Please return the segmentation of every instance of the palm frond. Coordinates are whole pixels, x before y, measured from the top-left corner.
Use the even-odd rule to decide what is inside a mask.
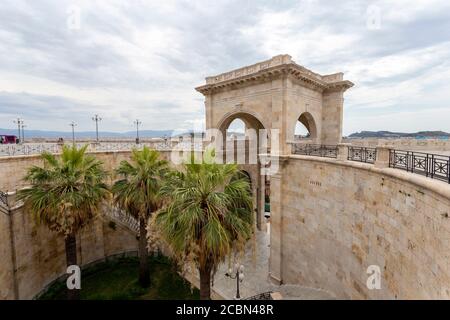
[[[195,163],[191,154],[190,160],[182,166],[182,170],[169,175],[161,189],[160,194],[166,199],[167,205],[155,215],[151,222],[174,253],[175,257],[183,261],[190,258],[199,269],[205,268],[206,264],[212,265],[214,270],[232,251],[241,250],[253,232],[252,201],[250,183],[247,177],[239,172],[238,167],[232,164],[221,165],[213,162]]]
[[[66,236],[75,233],[92,220],[97,214],[102,201],[108,197],[109,191],[104,181],[108,174],[103,168],[102,163],[91,156],[85,154],[87,146],[80,148],[64,146],[61,155],[57,157],[48,153],[43,153],[41,157],[44,163],[43,167],[34,166],[29,168],[24,178],[30,185],[30,187],[20,191],[18,196],[30,210],[36,222],[47,225],[50,229]]]

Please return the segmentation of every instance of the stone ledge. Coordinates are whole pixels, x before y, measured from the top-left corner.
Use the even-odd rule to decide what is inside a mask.
[[[37,153],[38,154],[23,155],[5,156],[1,156],[0,159],[0,163],[3,162],[7,162],[12,160],[31,159],[36,158],[34,159],[39,159],[41,158],[41,154]],[[132,149],[128,150],[110,150],[90,151],[85,152],[88,154],[124,154],[131,153]],[[156,150],[161,153],[168,152],[174,151],[172,149],[168,150],[164,149],[165,150]],[[57,156],[61,155],[61,153],[52,153],[52,154]]]
[[[378,168],[371,164],[364,163],[346,160],[339,161],[334,159],[314,156],[298,155],[285,155],[279,157],[286,160],[295,159],[309,161],[313,161],[332,164],[340,166],[352,167],[358,169],[365,170],[376,173],[381,174],[404,181],[405,182],[411,183],[419,187],[427,189],[435,193],[448,199],[450,199],[450,185],[442,181],[422,176],[421,175],[408,172],[399,169],[389,168]]]

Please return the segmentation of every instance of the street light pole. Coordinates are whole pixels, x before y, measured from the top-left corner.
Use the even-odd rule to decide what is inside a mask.
[[[22,126],[21,124],[22,132],[22,141],[24,144],[25,140],[25,132],[24,130],[26,129],[23,129],[27,126],[23,124],[23,120],[22,122]]]
[[[72,137],[73,145],[75,145],[75,129],[74,129],[77,124],[73,121],[69,124],[72,128]]]
[[[244,266],[237,263],[236,262],[233,269],[230,268],[226,274],[224,275],[232,279],[236,279],[236,287],[237,285],[236,292],[236,299],[240,299],[240,281],[241,283],[244,279]]]
[[[92,116],[92,120],[96,122],[96,140],[98,144],[99,141],[98,126],[98,122],[102,120],[102,118],[97,115],[99,114],[96,114],[93,118]]]
[[[12,121],[18,125],[18,138],[20,143],[22,142],[21,139],[21,126],[23,122],[23,120],[18,117],[17,120]]]
[[[134,122],[135,125],[136,123],[136,135],[137,133],[136,140],[136,144],[139,144],[139,125],[143,123],[138,119],[137,118]]]

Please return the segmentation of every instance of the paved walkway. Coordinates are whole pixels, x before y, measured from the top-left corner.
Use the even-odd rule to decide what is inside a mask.
[[[268,267],[269,257],[270,242],[268,233],[263,231],[257,231],[255,240],[248,244],[246,249],[245,254],[240,263],[244,266],[244,280],[240,284],[240,292],[241,298],[247,298],[262,293],[270,291],[276,292],[280,292],[284,299],[299,299],[303,300],[326,299],[334,299],[334,297],[325,291],[296,285],[284,285],[278,286],[271,283],[268,278],[269,266]],[[226,261],[219,269],[216,274],[214,280],[213,288],[218,294],[226,299],[233,299],[236,294],[236,281],[225,276],[229,267]]]

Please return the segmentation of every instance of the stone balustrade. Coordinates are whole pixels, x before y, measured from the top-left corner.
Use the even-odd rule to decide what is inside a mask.
[[[294,154],[334,158],[340,161],[348,160],[373,164],[378,168],[385,168],[389,167],[419,174],[446,182],[450,184],[450,156],[431,153],[427,153],[397,150],[386,146],[378,146],[374,148],[369,147],[355,146],[347,143],[343,143],[336,145],[323,145],[299,143],[292,143],[292,153]]]

